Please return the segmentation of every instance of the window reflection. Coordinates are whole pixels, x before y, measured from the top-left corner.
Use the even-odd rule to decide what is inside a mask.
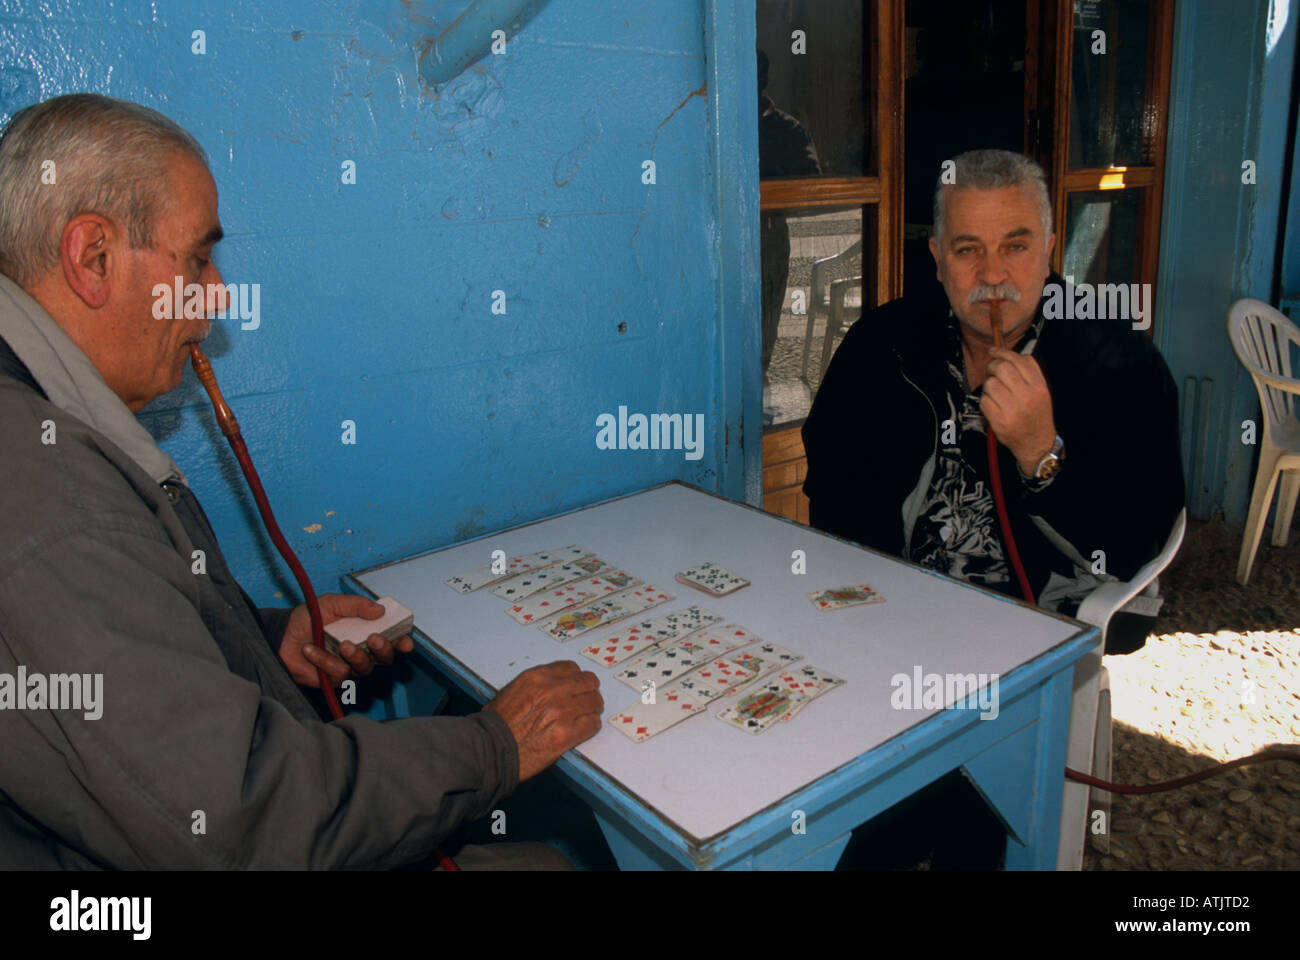
[[[1095,191],[1075,192],[1068,194],[1064,275],[1073,277],[1075,283],[1138,283],[1137,243],[1140,233],[1142,189],[1126,189],[1121,191]]]
[[[796,152],[792,157],[778,154],[771,169],[760,164],[760,177],[862,177],[872,173],[865,168],[868,130],[866,120],[868,113],[865,5],[861,0],[757,0],[757,45],[759,49],[760,90],[764,84],[763,71],[766,62],[768,79],[763,93],[778,110],[798,123],[815,146],[816,166],[811,169]],[[764,107],[760,107],[760,141],[762,136]]]
[[[1137,165],[1150,161],[1143,159],[1143,114],[1146,88],[1148,20],[1150,15],[1150,0],[1075,0],[1073,7],[1072,93],[1070,100],[1070,167],[1074,169]]]
[[[857,207],[819,208],[764,213],[763,283],[764,425],[788,424],[805,418],[829,360],[845,332],[860,316],[868,295],[864,287],[864,218],[870,208]],[[780,227],[768,227],[767,220],[780,218]]]

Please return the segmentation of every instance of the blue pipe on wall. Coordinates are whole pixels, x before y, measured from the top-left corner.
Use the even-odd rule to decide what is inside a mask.
[[[418,61],[418,70],[422,79],[430,85],[442,84],[458,75],[487,53],[491,45],[493,31],[503,30],[533,5],[542,6],[547,0],[475,0],[474,0],[467,9],[440,35],[421,52]]]

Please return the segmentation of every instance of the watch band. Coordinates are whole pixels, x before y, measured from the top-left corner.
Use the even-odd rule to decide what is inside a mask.
[[[1059,434],[1055,436],[1052,448],[1038,463],[1033,474],[1034,478],[1044,480],[1053,478],[1059,470],[1064,457],[1064,443]]]

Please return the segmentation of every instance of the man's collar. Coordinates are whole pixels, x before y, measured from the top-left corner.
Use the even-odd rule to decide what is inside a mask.
[[[115,393],[107,386],[102,376],[82,350],[73,342],[42,306],[6,275],[0,273],[0,334],[40,386],[51,403],[105,436],[123,450],[156,482],[186,482],[184,475],[169,455],[160,449],[152,437]]]

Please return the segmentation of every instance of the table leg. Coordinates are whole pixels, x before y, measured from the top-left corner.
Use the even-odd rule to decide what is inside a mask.
[[[598,811],[593,809],[593,814],[621,870],[659,870],[682,869],[681,865],[672,858],[656,848],[638,834],[625,829]]]
[[[1073,666],[1048,678],[1040,688],[1037,720],[964,763],[963,769],[1007,826],[1006,870],[1036,869],[1053,870],[1057,859]]]

